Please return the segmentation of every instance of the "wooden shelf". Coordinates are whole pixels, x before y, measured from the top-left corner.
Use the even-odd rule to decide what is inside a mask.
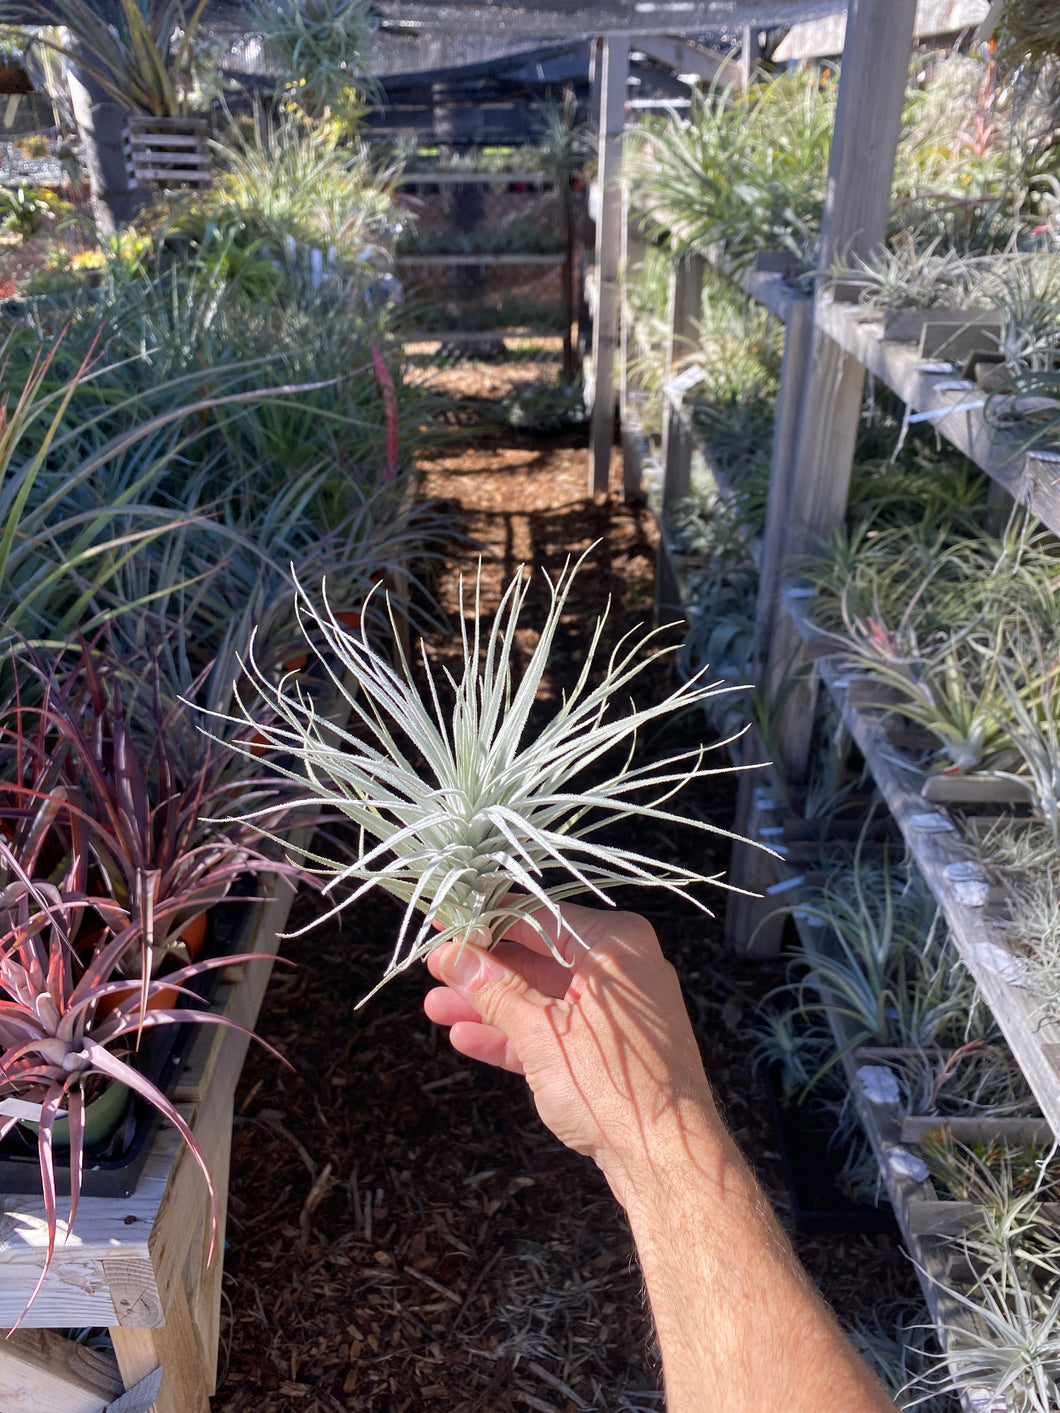
[[[530,265],[553,266],[563,264],[566,258],[564,252],[554,253],[512,254],[413,254],[395,256],[394,265],[433,264],[448,266],[507,266]]]
[[[1032,993],[1019,983],[1023,965],[1019,957],[1004,945],[1003,936],[985,920],[982,909],[961,902],[946,868],[970,859],[959,832],[942,809],[926,802],[920,792],[924,774],[915,768],[904,768],[893,753],[884,749],[883,715],[851,707],[840,668],[834,659],[821,658],[817,667],[839,708],[844,721],[862,753],[913,858],[938,901],[961,959],[974,977],[1054,1134],[1060,1133],[1060,1025],[1044,1019]]]
[[[975,1328],[975,1316],[941,1287],[955,1284],[963,1264],[960,1248],[938,1234],[959,1227],[970,1211],[970,1204],[940,1200],[929,1178],[919,1179],[911,1174],[903,1158],[909,1153],[901,1138],[902,1115],[899,1105],[872,1102],[859,1076],[861,1065],[853,1045],[854,1037],[838,1008],[842,1004],[821,986],[822,999],[826,1004],[832,1032],[860,1121],[874,1153],[907,1253],[911,1256],[943,1353],[949,1355],[950,1334]],[[823,927],[795,916],[802,947],[810,958],[821,956]],[[962,1401],[962,1406],[970,1410],[972,1404]]]
[[[717,273],[742,289],[745,294],[759,303],[771,314],[782,322],[787,323],[793,303],[808,298],[795,287],[790,284],[783,273],[739,266],[721,250],[715,248],[708,252],[707,261]]]
[[[954,388],[955,374],[924,371],[924,361],[910,344],[882,340],[882,318],[869,322],[855,314],[850,305],[836,304],[826,296],[817,296],[814,316],[816,326],[897,394],[913,412],[943,413],[930,424],[1021,504],[1038,516],[1055,533],[1060,534],[1060,467],[1019,451],[1017,440],[988,426],[979,407],[966,404],[982,404],[986,395],[972,384]]]
[[[543,189],[550,189],[554,184],[553,179],[539,172],[480,172],[447,170],[432,172],[405,170],[396,178],[396,185],[401,186],[427,184],[450,185],[462,184],[487,185],[500,185],[512,183],[533,184]]]

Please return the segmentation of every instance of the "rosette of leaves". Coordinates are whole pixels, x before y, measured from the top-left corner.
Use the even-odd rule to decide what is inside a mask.
[[[372,28],[370,0],[252,0],[247,19],[247,28],[261,35],[264,46],[279,75],[281,90],[310,114],[317,115],[346,101],[351,91],[357,96],[367,96],[373,86],[364,69],[363,58]]]
[[[32,26],[37,30],[34,41],[69,58],[96,80],[111,99],[123,108],[156,116],[184,116],[187,110],[191,59],[206,0],[161,0],[115,0],[101,17],[99,5],[82,0],[6,0],[0,7],[0,21]]]
[[[245,1028],[222,1014],[185,1007],[147,1009],[163,989],[180,991],[203,971],[228,965],[229,957],[206,958],[174,971],[163,981],[147,982],[146,997],[116,975],[121,959],[140,945],[136,925],[109,934],[86,961],[74,949],[76,920],[84,912],[84,898],[65,894],[48,881],[31,879],[1,836],[0,867],[11,880],[0,892],[0,1139],[31,1113],[36,1123],[41,1187],[47,1230],[46,1258],[27,1310],[43,1286],[54,1255],[59,1225],[54,1154],[56,1121],[66,1117],[69,1127],[70,1204],[67,1231],[76,1218],[84,1164],[86,1087],[92,1078],[124,1084],[157,1110],[182,1136],[206,1182],[211,1206],[211,1238],[207,1260],[212,1260],[217,1223],[216,1195],[207,1160],[198,1140],[175,1104],[130,1061],[142,1031],[166,1025],[190,1023],[223,1024],[247,1033]],[[106,1000],[110,1008],[100,1016],[100,1002]]]
[[[274,685],[251,659],[247,673],[283,725],[262,727],[262,735],[295,764],[273,766],[309,785],[308,806],[325,801],[347,817],[358,831],[357,856],[347,862],[308,853],[307,860],[328,878],[325,893],[353,885],[335,912],[379,886],[406,904],[385,981],[445,941],[487,931],[496,939],[517,919],[526,917],[548,942],[535,910],[557,917],[561,901],[582,892],[603,903],[618,886],[659,887],[686,897],[696,885],[719,880],[608,841],[601,828],[620,819],[679,822],[689,828],[733,837],[714,823],[675,815],[667,804],[683,785],[721,770],[704,766],[704,748],[681,752],[651,765],[631,764],[637,733],[678,710],[704,703],[727,689],[695,678],[651,706],[615,715],[609,710],[656,655],[644,651],[646,639],[624,638],[601,663],[604,617],[597,622],[581,673],[550,721],[535,730],[530,722],[581,559],[549,584],[550,600],[535,647],[518,671],[513,656],[531,582],[521,571],[507,587],[491,629],[484,629],[480,575],[471,594],[471,627],[463,626],[464,672],[458,680],[446,670],[438,674],[423,653],[424,691],[403,654],[396,669],[359,634],[344,631],[324,598],[320,609],[299,586],[300,615],[328,645],[331,683],[349,707],[349,726],[340,727],[318,709],[309,691],[291,676]],[[615,748],[628,752],[616,767],[606,758]]]

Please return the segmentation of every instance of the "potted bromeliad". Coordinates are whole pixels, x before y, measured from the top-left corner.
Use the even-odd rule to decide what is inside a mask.
[[[247,897],[256,874],[298,871],[265,851],[259,826],[227,817],[247,800],[261,812],[270,797],[270,832],[279,828],[283,805],[274,786],[239,778],[230,765],[240,757],[204,736],[195,757],[170,751],[181,703],[164,706],[158,673],[143,691],[101,650],[84,645],[74,654],[15,646],[2,666],[8,693],[0,711],[0,1143],[23,1181],[37,1168],[47,1222],[48,1252],[37,1290],[45,1279],[59,1232],[57,1192],[68,1185],[72,1225],[88,1159],[120,1159],[130,1135],[129,1109],[148,1121],[152,1110],[178,1129],[202,1170],[213,1201],[213,1185],[201,1147],[163,1087],[156,1036],[172,1036],[181,1024],[233,1024],[196,1004],[203,976],[230,962],[230,956],[199,952],[194,926],[216,903]],[[102,1109],[104,1132],[93,1131]]]

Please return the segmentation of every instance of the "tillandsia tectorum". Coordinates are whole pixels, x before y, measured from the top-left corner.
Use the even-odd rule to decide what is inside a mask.
[[[657,886],[685,896],[694,885],[720,881],[599,838],[602,826],[627,817],[671,821],[716,834],[727,833],[710,822],[676,816],[666,806],[683,785],[721,770],[704,766],[702,746],[641,767],[631,764],[637,733],[648,724],[731,689],[693,677],[660,703],[613,717],[611,705],[656,655],[643,652],[646,637],[628,635],[602,660],[603,615],[596,623],[580,674],[551,719],[531,737],[528,723],[582,556],[550,583],[551,602],[536,644],[520,674],[513,667],[513,645],[531,582],[521,570],[507,586],[491,629],[483,628],[481,568],[473,586],[473,614],[463,616],[463,676],[435,672],[423,648],[423,694],[403,653],[397,670],[370,646],[364,631],[344,631],[323,594],[321,608],[298,586],[299,615],[327,645],[329,679],[350,711],[344,728],[319,711],[308,689],[294,676],[272,684],[251,658],[247,674],[276,711],[277,723],[259,728],[270,744],[297,761],[274,768],[309,783],[307,804],[336,806],[359,830],[357,857],[346,863],[308,853],[307,861],[328,876],[325,893],[354,884],[334,913],[379,885],[407,905],[384,981],[445,941],[487,931],[495,940],[517,919],[527,917],[547,941],[535,911],[557,914],[561,901],[583,891],[606,903],[608,891],[623,885]],[[603,779],[577,779],[618,744],[627,748],[625,762]],[[450,716],[442,708],[443,689],[454,697]]]

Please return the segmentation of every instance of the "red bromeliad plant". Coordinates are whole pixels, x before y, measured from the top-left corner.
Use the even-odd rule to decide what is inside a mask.
[[[136,938],[113,963],[126,975],[143,979],[142,1002],[146,1004],[148,982],[163,961],[191,961],[181,935],[193,920],[224,899],[239,882],[254,874],[299,872],[261,849],[262,829],[227,817],[238,806],[241,813],[277,796],[272,782],[233,778],[234,752],[204,736],[196,756],[179,771],[170,749],[188,709],[180,700],[165,709],[156,672],[146,705],[133,683],[130,707],[126,710],[121,667],[84,645],[73,666],[47,662],[35,651],[25,650],[17,660],[31,670],[36,699],[31,707],[21,702],[7,734],[17,769],[5,772],[9,809],[16,826],[11,837],[26,876],[59,870],[66,904],[89,909],[111,934]]]
[[[56,1129],[61,1120],[69,1135],[70,1225],[76,1214],[84,1167],[86,1082],[122,1083],[171,1123],[186,1141],[214,1196],[204,1154],[172,1101],[145,1074],[136,1055],[143,1033],[181,1023],[235,1024],[222,1016],[178,1004],[195,978],[230,961],[228,956],[191,960],[181,938],[189,922],[212,905],[243,892],[248,875],[267,873],[303,877],[300,870],[264,852],[261,826],[230,819],[237,810],[263,806],[277,829],[284,802],[271,782],[242,777],[244,762],[228,746],[205,737],[194,747],[181,700],[167,705],[157,669],[134,681],[113,658],[83,644],[77,653],[18,646],[0,667],[12,687],[0,707],[0,1140],[22,1119],[34,1121],[48,1240],[45,1266],[30,1301],[37,1296],[53,1258],[59,1231],[56,1201]]]
[[[53,884],[28,878],[7,844],[0,839],[0,862],[13,879],[0,893],[0,1139],[22,1119],[36,1122],[39,1166],[48,1237],[46,1260],[26,1310],[40,1292],[55,1253],[58,1219],[54,1147],[56,1122],[64,1116],[68,1120],[70,1189],[69,1230],[74,1224],[82,1182],[85,1135],[86,1083],[94,1077],[123,1084],[157,1110],[180,1133],[203,1174],[211,1202],[211,1240],[207,1260],[212,1259],[217,1222],[215,1189],[203,1150],[173,1101],[131,1062],[142,1030],[189,1022],[223,1025],[250,1033],[224,1015],[182,1007],[147,1009],[147,1003],[163,986],[185,992],[186,983],[210,968],[227,965],[228,957],[201,960],[173,971],[164,982],[144,979],[147,1002],[114,974],[123,957],[139,946],[136,923],[115,933],[84,962],[75,949],[67,921],[84,906],[78,899],[72,902]],[[106,999],[110,1006],[102,1017],[99,1002]]]

